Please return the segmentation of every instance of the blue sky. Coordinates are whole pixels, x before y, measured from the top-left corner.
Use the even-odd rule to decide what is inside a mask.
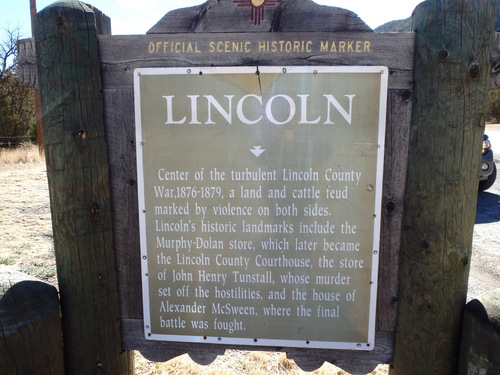
[[[185,7],[202,4],[205,0],[86,0],[86,2],[92,4],[111,18],[113,35],[138,34],[143,34],[169,11],[181,7]],[[346,8],[358,14],[370,27],[374,28],[389,21],[409,17],[417,4],[423,0],[314,0],[321,4]],[[21,27],[23,37],[31,37],[30,10],[30,0],[0,0],[0,39],[4,36],[3,29],[8,28]],[[36,0],[38,12],[55,1],[53,0]]]

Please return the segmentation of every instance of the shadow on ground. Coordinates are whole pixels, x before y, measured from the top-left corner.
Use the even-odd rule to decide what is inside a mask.
[[[500,221],[500,195],[495,194],[487,192],[480,192],[478,195],[476,217],[475,224],[484,224],[498,222]]]

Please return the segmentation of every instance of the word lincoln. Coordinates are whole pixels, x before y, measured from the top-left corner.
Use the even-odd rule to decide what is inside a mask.
[[[234,95],[224,95],[224,98],[217,98],[212,95],[188,95],[184,98],[173,95],[162,96],[165,102],[166,116],[165,124],[170,125],[188,124],[193,125],[214,125],[213,114],[218,113],[229,124],[233,123],[234,115],[242,124],[253,125],[266,121],[276,125],[285,125],[298,120],[298,124],[336,124],[332,119],[338,115],[351,126],[352,121],[353,101],[356,95],[352,94],[345,94],[344,106],[331,94],[325,94],[313,100],[319,100],[324,107],[326,115],[323,119],[321,115],[309,113],[310,94],[298,94],[294,97],[284,94],[278,94],[265,99],[261,96],[249,94],[236,99]],[[206,117],[201,118],[200,113],[204,113]],[[203,105],[203,111],[198,111]]]

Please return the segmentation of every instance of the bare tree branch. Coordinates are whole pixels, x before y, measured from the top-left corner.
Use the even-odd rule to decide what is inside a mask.
[[[20,27],[11,28],[9,27],[3,28],[5,36],[3,40],[0,40],[0,79],[2,76],[4,71],[12,66],[17,56],[17,43],[21,36]]]

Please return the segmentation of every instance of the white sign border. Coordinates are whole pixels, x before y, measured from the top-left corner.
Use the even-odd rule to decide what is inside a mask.
[[[387,67],[383,66],[259,66],[233,67],[194,67],[160,68],[138,68],[134,70],[134,95],[138,189],[142,286],[145,338],[149,340],[234,345],[257,346],[292,347],[322,349],[355,350],[373,350],[375,345],[375,334],[380,237],[383,178],[388,81],[389,72]],[[194,74],[255,74],[257,71],[261,73],[281,73],[285,74],[302,73],[318,74],[323,73],[380,73],[381,79],[380,83],[377,164],[375,195],[372,268],[368,330],[368,339],[366,343],[314,341],[225,337],[155,334],[151,333],[149,295],[148,259],[146,229],[144,176],[142,147],[142,124],[140,79],[141,75]]]

